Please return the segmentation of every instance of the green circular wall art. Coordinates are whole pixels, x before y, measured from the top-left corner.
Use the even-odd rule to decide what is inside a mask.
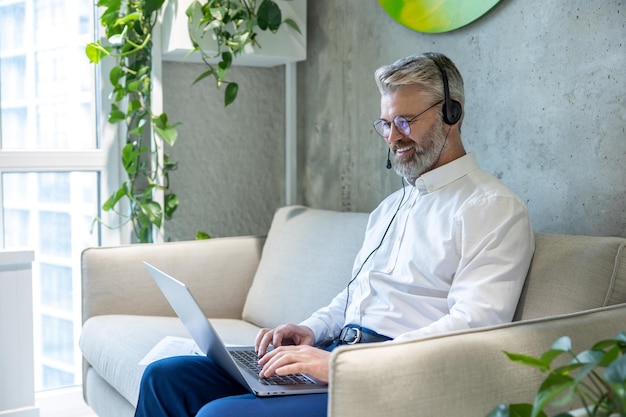
[[[378,0],[383,9],[396,21],[411,29],[421,32],[430,33],[440,33],[455,30],[472,22],[479,18],[497,4],[500,0]]]

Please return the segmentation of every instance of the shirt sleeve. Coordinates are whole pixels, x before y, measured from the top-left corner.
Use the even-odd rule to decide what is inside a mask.
[[[447,298],[449,313],[425,327],[399,335],[395,340],[404,340],[449,332],[510,322],[514,314],[534,251],[534,238],[526,208],[523,203],[514,197],[504,196],[487,196],[477,201],[466,204],[455,215],[455,239],[460,258]]]
[[[347,290],[343,289],[326,307],[321,308],[315,312],[308,318],[299,324],[309,327],[315,335],[315,344],[319,345],[335,338],[343,326],[345,318],[344,315],[345,310]]]
[[[348,285],[325,307],[321,308],[315,312],[307,319],[298,324],[308,326],[312,330],[315,335],[315,344],[322,344],[335,338],[345,324],[347,304],[353,300],[354,291],[358,284],[356,279],[352,279]],[[395,202],[398,197],[399,193],[395,193],[383,201],[379,207],[370,214],[367,227],[363,246],[357,255],[353,264],[352,277],[353,278],[359,273],[365,260],[365,253],[372,252],[371,244],[376,239],[371,237],[371,230],[377,219],[381,216],[387,216],[390,205],[389,201]],[[348,291],[351,293],[348,298]]]

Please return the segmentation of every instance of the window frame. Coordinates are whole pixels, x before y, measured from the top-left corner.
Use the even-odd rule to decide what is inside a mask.
[[[93,213],[94,218],[100,217],[105,225],[118,226],[121,221],[118,215],[113,212],[103,212],[101,206],[118,187],[124,174],[120,158],[123,134],[123,124],[111,125],[106,119],[111,103],[109,99],[111,88],[106,80],[113,64],[105,60],[98,65],[88,64],[93,73],[92,98],[95,110],[94,123],[89,124],[95,128],[94,137],[95,144],[93,148],[70,149],[33,149],[6,149],[0,148],[0,204],[3,211],[0,215],[0,243],[4,249],[5,219],[3,213],[5,208],[2,176],[7,173],[88,172],[95,173],[97,184],[97,211]],[[74,306],[72,325],[74,333],[74,364],[77,377],[76,383],[80,383],[80,372],[81,354],[77,343],[82,325],[80,318],[81,297],[79,281],[80,277],[80,255],[72,254],[73,283],[72,302]],[[107,246],[131,243],[131,225],[110,228],[98,223],[97,227],[100,246]],[[34,0],[25,0],[26,25],[34,25],[33,8],[36,3]],[[92,3],[93,13],[90,17],[97,36],[101,9]],[[33,76],[33,63],[27,63],[26,75],[30,81]],[[29,55],[32,39],[28,39],[23,47]],[[36,248],[28,248],[35,250],[34,277],[38,268]],[[2,5],[20,3],[20,1],[0,1]],[[40,342],[40,338],[35,335],[35,343]],[[7,55],[11,56],[16,51],[9,51]],[[38,307],[43,312],[48,307]],[[34,299],[38,302],[38,296],[34,293]],[[84,61],[88,62],[88,58],[83,54]],[[36,346],[35,351],[39,350],[42,346]],[[34,317],[35,321],[42,319]]]

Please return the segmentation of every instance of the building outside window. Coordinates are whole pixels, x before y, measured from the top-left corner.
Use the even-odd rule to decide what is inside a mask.
[[[101,227],[92,224],[107,190],[106,178],[109,173],[107,154],[112,141],[98,136],[100,97],[97,86],[97,67],[89,63],[84,52],[85,45],[94,39],[94,19],[95,9],[93,0],[0,0],[0,200],[1,204],[0,231],[3,249],[34,249],[33,279],[35,371],[36,391],[81,384],[81,356],[77,346],[80,329],[80,253],[85,247],[102,244]]]

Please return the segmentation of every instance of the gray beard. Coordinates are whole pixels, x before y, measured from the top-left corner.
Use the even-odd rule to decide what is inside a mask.
[[[411,179],[416,179],[428,170],[430,170],[438,161],[443,151],[446,144],[447,135],[444,134],[442,122],[440,118],[437,124],[436,122],[426,133],[422,139],[423,147],[416,147],[415,152],[412,159],[407,161],[394,158],[394,169],[398,175],[404,178]]]

